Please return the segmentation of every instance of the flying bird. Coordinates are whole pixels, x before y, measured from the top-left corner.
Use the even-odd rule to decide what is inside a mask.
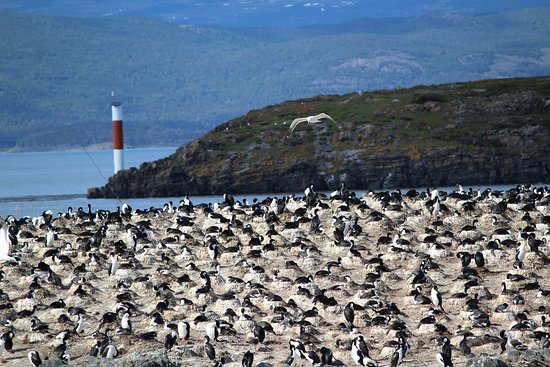
[[[292,134],[296,127],[302,122],[306,122],[309,124],[313,124],[321,122],[328,119],[329,120],[336,124],[336,123],[328,114],[324,113],[321,113],[316,115],[307,117],[297,118],[293,120],[290,126],[289,133],[289,135]]]

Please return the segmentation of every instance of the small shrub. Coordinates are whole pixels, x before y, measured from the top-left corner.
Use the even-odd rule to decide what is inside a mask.
[[[447,100],[445,96],[441,94],[435,93],[424,93],[420,94],[414,94],[412,97],[411,103],[418,104],[423,104],[429,102],[446,102]]]

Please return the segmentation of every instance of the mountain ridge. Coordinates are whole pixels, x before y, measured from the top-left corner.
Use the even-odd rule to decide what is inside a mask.
[[[10,151],[64,149],[110,143],[111,139],[109,98],[112,90],[123,96],[125,121],[125,143],[127,147],[181,145],[200,136],[219,123],[240,115],[251,109],[283,101],[323,94],[341,94],[353,91],[405,87],[416,85],[504,77],[550,75],[550,24],[546,21],[550,16],[550,9],[536,9],[482,16],[465,16],[477,21],[475,27],[426,27],[424,18],[413,18],[392,23],[393,33],[376,34],[347,27],[324,27],[292,29],[207,27],[203,26],[179,26],[155,19],[121,18],[84,19],[0,13],[0,51],[4,56],[0,62],[0,151]],[[502,29],[503,22],[510,22],[510,26]]]
[[[413,2],[406,0],[388,0],[383,2],[372,0],[353,1],[327,0],[320,2],[313,2],[306,0],[288,0],[284,1],[252,0],[241,2],[224,1],[166,0],[152,2],[141,0],[112,0],[107,2],[99,0],[82,0],[76,3],[68,0],[58,0],[54,2],[38,2],[31,0],[4,0],[0,6],[0,11],[5,11],[88,18],[95,17],[117,18],[122,17],[144,17],[160,19],[177,24],[185,24],[215,26],[265,26],[281,28],[293,28],[300,25],[335,24],[355,18],[359,15],[374,18],[405,17],[417,16],[432,12],[450,11],[472,14],[483,14],[527,8],[545,7],[549,5],[543,0],[525,0],[521,2],[490,0],[481,1],[471,0],[453,0],[441,2],[426,0],[418,0]]]

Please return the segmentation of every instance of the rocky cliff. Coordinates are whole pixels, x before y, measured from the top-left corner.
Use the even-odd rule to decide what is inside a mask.
[[[502,184],[548,182],[550,177],[550,77],[503,79],[418,87],[406,89],[324,96],[286,102],[250,112],[244,116],[220,125],[203,137],[180,148],[170,157],[121,172],[110,178],[105,187],[88,189],[88,197],[142,197],[222,194],[226,192],[243,194],[250,193],[299,192],[312,183],[317,190],[329,190],[339,187],[341,181],[354,189],[371,189],[407,187]],[[290,122],[295,118],[314,115],[323,111],[333,117],[337,124],[326,122],[312,125],[300,124],[292,134],[288,134]]]

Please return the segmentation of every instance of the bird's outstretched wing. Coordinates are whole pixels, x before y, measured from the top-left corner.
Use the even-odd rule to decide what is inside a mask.
[[[289,134],[292,134],[294,130],[297,126],[298,124],[302,122],[307,121],[307,118],[301,117],[303,118],[297,118],[293,120],[290,126],[289,130]]]
[[[324,119],[328,119],[334,123],[335,125],[336,123],[328,114],[324,113],[320,113],[320,114],[314,116],[317,121],[323,120]]]
[[[299,123],[306,121],[307,121],[308,124],[313,124],[321,122],[323,120],[327,119],[331,121],[336,125],[336,123],[328,114],[324,113],[321,113],[316,115],[312,116],[297,118],[293,120],[289,129],[289,135],[292,134],[292,133]]]

